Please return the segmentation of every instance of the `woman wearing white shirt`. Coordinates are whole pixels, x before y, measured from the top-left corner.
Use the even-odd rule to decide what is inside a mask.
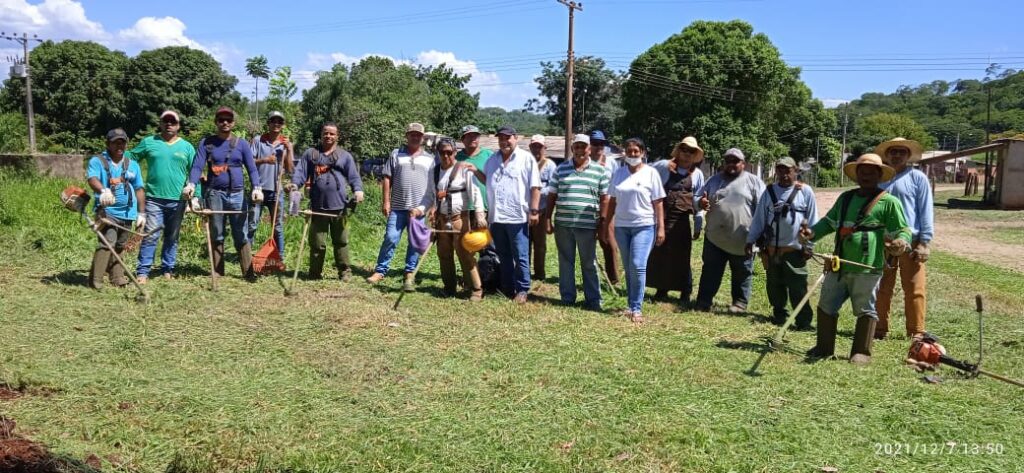
[[[657,171],[643,162],[646,151],[644,142],[636,137],[625,141],[624,164],[612,176],[609,192],[608,221],[614,220],[615,236],[621,254],[627,282],[627,307],[625,315],[636,323],[643,323],[642,310],[648,257],[654,245],[661,245],[665,240],[664,217],[662,204],[665,194],[661,177]]]

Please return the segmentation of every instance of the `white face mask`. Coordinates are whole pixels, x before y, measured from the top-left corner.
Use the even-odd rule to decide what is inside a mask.
[[[642,163],[642,159],[643,158],[639,157],[634,158],[624,157],[624,161],[630,166],[636,166]]]

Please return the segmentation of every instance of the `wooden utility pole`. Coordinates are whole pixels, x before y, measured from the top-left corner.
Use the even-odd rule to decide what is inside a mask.
[[[30,154],[36,154],[36,144],[34,122],[34,115],[31,88],[31,71],[28,45],[30,41],[43,42],[36,34],[30,38],[27,33],[22,33],[22,37],[18,37],[16,33],[9,34],[5,32],[0,32],[0,37],[20,43],[23,47],[24,57],[25,100],[27,119]]]
[[[846,153],[847,129],[848,125],[849,101],[844,108],[844,123],[842,143],[841,153],[839,167],[840,186],[842,186],[844,182],[844,177],[843,166],[845,165]]]
[[[568,8],[568,19],[569,23],[568,36],[567,65],[566,117],[565,132],[565,158],[571,157],[571,144],[573,133],[573,102],[574,80],[574,14],[577,10],[582,11],[583,7],[582,2],[577,2],[573,0],[556,0]]]

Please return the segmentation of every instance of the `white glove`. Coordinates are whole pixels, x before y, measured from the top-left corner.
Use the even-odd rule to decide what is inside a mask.
[[[255,202],[262,202],[264,199],[262,188],[257,186],[258,187],[254,187],[251,196],[252,201]]]
[[[194,196],[195,192],[195,185],[192,183],[187,183],[183,188],[182,192],[182,196],[186,199],[190,199]]]
[[[112,192],[109,188],[103,188],[99,197],[99,201],[100,205],[105,206],[110,206],[115,204],[116,200]]]
[[[135,221],[136,229],[136,231],[141,231],[145,228],[146,222],[146,217],[144,213],[139,213]]]
[[[200,201],[198,197],[192,197],[190,203],[191,209],[195,211],[201,210],[201,205]]]
[[[365,196],[363,191],[356,191],[354,194],[356,202],[360,203],[364,201]]]

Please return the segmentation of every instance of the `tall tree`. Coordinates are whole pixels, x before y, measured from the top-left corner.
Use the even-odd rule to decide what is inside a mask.
[[[871,151],[878,144],[894,137],[902,137],[918,141],[927,148],[935,146],[934,139],[923,127],[910,117],[906,115],[887,113],[880,113],[860,118],[856,122],[855,133],[851,134],[850,145],[850,150],[856,155]]]
[[[270,70],[267,59],[264,55],[260,55],[247,59],[245,67],[247,75],[255,79],[255,111],[256,121],[259,121],[259,103],[258,86],[260,78],[267,79],[269,78]]]
[[[576,131],[584,132],[594,128],[600,128],[608,133],[615,134],[615,125],[622,113],[620,98],[621,75],[609,69],[603,59],[591,56],[583,56],[576,59],[574,67],[574,90],[573,121]],[[524,106],[525,110],[546,114],[551,124],[558,129],[564,129],[566,113],[567,77],[566,70],[567,64],[565,60],[557,62],[541,62],[542,73],[535,79],[542,99],[531,99]]]

